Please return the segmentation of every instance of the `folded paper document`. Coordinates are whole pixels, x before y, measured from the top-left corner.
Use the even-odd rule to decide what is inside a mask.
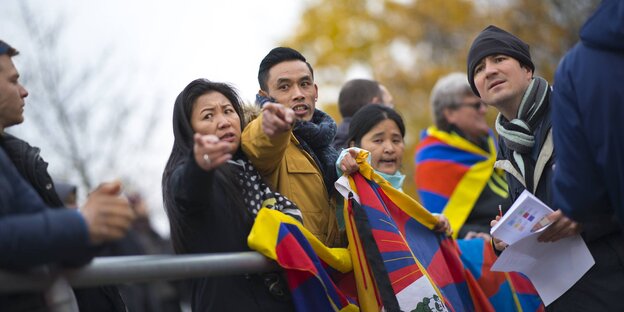
[[[537,241],[538,236],[545,230],[547,226],[535,232],[531,231],[542,219],[553,211],[532,194],[525,190],[518,198],[506,213],[491,230],[491,235],[509,244],[492,267],[492,271],[510,272],[511,271],[523,273],[530,279],[545,305],[549,305],[577,282],[594,264],[594,260],[580,234],[553,242],[542,243]]]

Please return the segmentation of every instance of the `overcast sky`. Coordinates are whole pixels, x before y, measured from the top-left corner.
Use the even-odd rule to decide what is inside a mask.
[[[65,0],[46,1],[30,0],[34,8],[47,16],[62,14],[66,17],[68,50],[78,58],[86,58],[111,45],[115,53],[125,55],[125,61],[136,62],[151,70],[150,75],[166,82],[171,95],[177,94],[188,82],[197,77],[206,77],[214,80],[231,82],[238,86],[244,99],[252,99],[258,87],[256,78],[259,61],[274,46],[293,32],[303,6],[303,1],[273,0],[254,1],[242,0],[195,0],[191,1],[125,0],[91,1]],[[26,0],[2,0],[4,8],[0,11],[0,20],[6,20],[4,14],[12,15],[17,2]],[[19,31],[6,29],[7,40],[13,42],[11,36],[20,36]],[[12,27],[3,24],[0,33],[5,38],[5,27]],[[22,37],[15,40],[22,42]]]
[[[108,48],[112,48],[113,60],[121,75],[130,75],[136,84],[129,86],[140,93],[149,94],[157,92],[164,102],[158,106],[164,116],[162,124],[154,133],[163,149],[148,160],[153,169],[146,173],[145,179],[152,182],[142,186],[149,189],[152,206],[157,206],[155,223],[161,232],[166,232],[167,224],[160,206],[160,177],[173,141],[170,124],[172,107],[175,98],[185,85],[195,78],[204,77],[212,80],[232,83],[238,88],[243,99],[252,102],[258,89],[257,72],[259,62],[270,49],[294,32],[305,3],[300,0],[205,0],[181,1],[135,0],[80,1],[76,0],[28,0],[38,17],[45,20],[51,20],[55,17],[63,16],[67,32],[63,36],[63,42],[72,61],[72,66],[80,66]],[[45,51],[28,51],[29,42],[20,26],[18,15],[18,3],[25,0],[0,0],[0,38],[26,53],[45,53]],[[15,62],[20,66],[29,66],[19,62],[19,56]],[[20,127],[28,127],[28,120]]]

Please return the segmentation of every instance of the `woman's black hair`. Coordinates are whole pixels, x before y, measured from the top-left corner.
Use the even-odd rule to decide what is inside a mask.
[[[405,135],[405,126],[402,117],[393,109],[383,105],[373,104],[369,104],[358,110],[353,116],[350,123],[348,137],[349,144],[353,141],[356,147],[360,147],[362,138],[366,134],[379,123],[387,119],[394,120],[399,129],[403,138]]]
[[[170,190],[170,179],[176,168],[188,161],[193,150],[194,142],[193,136],[195,132],[191,125],[191,118],[195,102],[201,96],[210,92],[219,92],[229,100],[239,117],[242,130],[244,126],[244,119],[242,102],[234,87],[224,83],[214,82],[204,79],[196,79],[187,85],[177,97],[174,105],[173,116],[173,124],[174,140],[173,147],[162,177],[162,191],[164,204],[170,223],[172,243],[177,253],[185,252],[182,231],[184,227],[183,218]],[[233,207],[228,207],[227,211],[232,211],[240,217],[244,217],[246,210],[240,194],[240,186],[235,185],[237,178],[226,164],[214,169],[216,182],[224,188],[228,203]]]

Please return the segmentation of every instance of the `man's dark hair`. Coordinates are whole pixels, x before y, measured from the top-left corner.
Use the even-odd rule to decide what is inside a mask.
[[[519,62],[524,67],[528,68],[533,72],[536,70],[531,58],[529,45],[514,35],[494,25],[490,25],[483,30],[474,40],[469,50],[467,60],[467,71],[468,81],[475,95],[481,97],[474,82],[474,74],[475,69],[482,59],[488,56],[499,54],[510,56]]]
[[[383,104],[381,103],[373,103],[373,98],[377,97],[381,102],[382,96],[382,92],[379,84],[377,81],[366,79],[354,79],[345,83],[340,92],[338,100],[338,105],[340,113],[343,117],[351,117],[360,109],[366,105],[371,104]]]
[[[258,75],[258,80],[261,90],[268,91],[268,87],[267,83],[270,69],[274,66],[278,64],[283,62],[288,61],[298,60],[306,63],[311,73],[313,79],[314,75],[313,70],[311,66],[303,55],[297,51],[291,48],[285,47],[276,47],[269,52],[263,59],[260,64]]]
[[[10,57],[12,57],[20,53],[19,52],[14,48],[8,44],[1,40],[0,41],[0,55],[7,55]]]

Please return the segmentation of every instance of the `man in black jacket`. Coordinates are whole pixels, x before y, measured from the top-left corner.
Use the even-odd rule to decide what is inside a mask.
[[[121,186],[119,182],[104,184],[94,191],[80,211],[64,209],[62,202],[55,191],[53,182],[47,171],[47,164],[39,155],[39,149],[31,146],[24,141],[5,133],[3,129],[23,122],[24,100],[28,95],[27,91],[19,82],[19,74],[10,58],[18,54],[17,50],[0,40],[0,146],[2,165],[0,173],[1,194],[0,199],[0,269],[29,269],[41,265],[67,265],[74,266],[87,263],[95,254],[102,243],[119,239],[125,235],[134,217],[126,199],[119,196]],[[75,291],[80,311],[125,311],[125,307],[115,287],[101,287],[101,288]],[[47,311],[47,303],[42,294],[35,293],[0,295],[0,311]]]
[[[546,307],[546,311],[624,311],[624,303],[617,299],[624,288],[624,270],[622,265],[624,261],[623,234],[617,223],[612,220],[578,223],[564,216],[552,199],[552,179],[555,168],[554,162],[555,148],[552,142],[550,99],[551,88],[546,80],[534,75],[535,67],[531,59],[528,45],[515,36],[495,26],[488,26],[474,40],[468,54],[468,72],[469,82],[474,92],[483,102],[496,108],[500,113],[496,121],[496,129],[500,136],[498,160],[494,165],[506,171],[510,196],[514,201],[526,189],[556,211],[547,216],[550,226],[543,231],[537,239],[542,242],[551,242],[580,233],[595,261],[594,266],[559,298]],[[496,248],[500,250],[505,244],[497,243]]]

